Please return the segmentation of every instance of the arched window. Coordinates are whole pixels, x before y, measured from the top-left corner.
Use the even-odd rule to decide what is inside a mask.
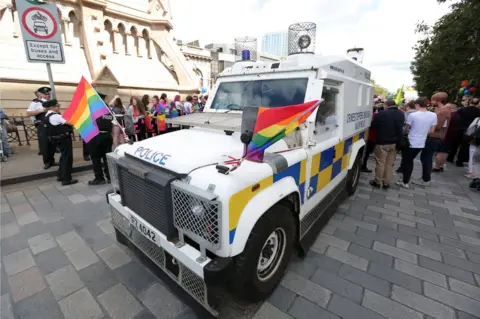
[[[139,48],[139,40],[137,30],[133,25],[130,30],[132,38],[133,38],[133,52],[130,53],[133,55],[138,56],[140,55]]]
[[[74,11],[70,11],[69,16],[69,25],[68,25],[70,41],[74,47],[82,47],[82,41],[80,32],[80,21],[76,16]]]
[[[127,54],[127,36],[125,31],[125,27],[121,22],[118,26],[118,30],[120,35],[121,35],[123,50],[124,53]],[[118,45],[117,51],[121,51],[120,45]]]
[[[144,40],[145,50],[147,58],[151,58],[151,46],[149,34],[148,30],[144,29],[142,32],[142,36]]]
[[[113,32],[113,27],[111,22],[108,19],[104,21],[104,37],[105,41],[109,41],[110,48],[112,52],[115,51],[116,48],[115,39]]]

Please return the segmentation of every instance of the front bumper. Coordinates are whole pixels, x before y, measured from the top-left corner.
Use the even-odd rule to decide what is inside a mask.
[[[112,224],[119,231],[135,246],[149,258],[178,284],[209,311],[216,316],[218,313],[210,305],[208,299],[208,286],[218,286],[223,284],[227,279],[233,264],[231,258],[219,258],[211,259],[201,255],[200,251],[186,243],[178,247],[173,243],[167,240],[164,235],[135,213],[129,208],[122,205],[120,195],[113,193],[107,193],[107,202],[111,205]],[[148,230],[154,234],[154,241],[146,237],[130,223],[132,217],[145,226]],[[173,263],[178,270],[178,272],[171,269]]]

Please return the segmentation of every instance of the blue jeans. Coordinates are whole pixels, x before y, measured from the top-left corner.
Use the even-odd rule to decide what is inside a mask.
[[[425,182],[429,182],[431,179],[431,174],[433,166],[433,158],[436,152],[440,151],[441,143],[441,139],[431,137],[427,137],[424,149],[422,150],[420,158],[422,165],[422,180]]]

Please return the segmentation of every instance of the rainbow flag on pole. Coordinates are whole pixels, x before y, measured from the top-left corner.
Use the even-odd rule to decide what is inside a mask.
[[[88,143],[92,138],[99,134],[99,130],[96,124],[96,120],[103,115],[110,113],[109,109],[88,81],[82,76],[80,83],[79,83],[68,108],[62,115],[68,123],[74,126],[84,141]]]
[[[250,161],[262,162],[265,150],[272,145],[294,131],[297,128],[312,114],[322,101],[317,100],[301,104],[282,107],[247,107],[243,109],[242,128],[246,128],[249,131],[248,127],[253,127],[252,137],[247,146],[243,157]],[[253,120],[256,123],[249,123]]]

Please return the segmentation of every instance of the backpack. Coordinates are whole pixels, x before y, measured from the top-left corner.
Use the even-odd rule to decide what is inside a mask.
[[[477,117],[470,125],[467,129],[465,133],[466,136],[473,137],[476,135],[478,135],[480,127],[480,117]]]

